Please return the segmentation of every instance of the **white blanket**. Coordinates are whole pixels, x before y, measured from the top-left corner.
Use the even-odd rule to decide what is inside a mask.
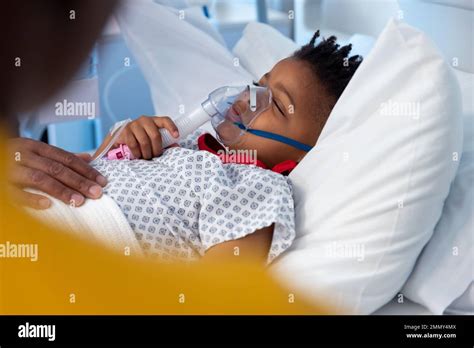
[[[34,193],[39,193],[46,196],[53,201],[50,208],[45,210],[38,210],[26,208],[27,212],[38,219],[86,239],[97,242],[120,253],[126,253],[135,256],[143,256],[142,250],[138,243],[134,233],[122,212],[115,202],[109,196],[103,195],[100,199],[94,200],[89,199],[80,207],[72,207],[42,192],[37,192],[33,190],[27,190]]]

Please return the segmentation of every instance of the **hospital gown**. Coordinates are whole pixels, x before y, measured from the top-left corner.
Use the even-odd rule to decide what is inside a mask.
[[[241,238],[273,223],[274,231],[267,262],[271,262],[284,251],[289,248],[295,236],[295,218],[291,184],[289,178],[278,173],[252,165],[231,163],[222,163],[219,157],[207,151],[199,151],[196,140],[202,131],[198,130],[180,143],[180,147],[173,147],[165,150],[161,156],[150,160],[100,160],[95,166],[109,181],[103,192],[112,198],[124,213],[142,248],[148,256],[172,261],[179,260],[196,260],[203,256],[208,249],[217,244]]]

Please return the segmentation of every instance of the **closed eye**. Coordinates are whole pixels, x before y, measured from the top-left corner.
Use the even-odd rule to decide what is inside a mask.
[[[282,115],[285,116],[285,115],[282,109],[274,98],[272,100],[273,103]]]
[[[274,98],[272,100],[273,103],[281,114],[284,116],[286,116],[282,109]],[[256,86],[260,87],[261,85],[257,81],[253,81],[253,85]]]

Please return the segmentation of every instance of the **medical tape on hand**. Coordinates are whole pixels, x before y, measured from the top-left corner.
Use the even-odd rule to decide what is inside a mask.
[[[107,154],[110,149],[114,144],[122,132],[125,128],[131,121],[131,119],[127,119],[122,121],[118,124],[114,125],[112,132],[113,135],[111,139],[108,144],[101,153],[94,158],[90,163],[92,165],[96,164],[99,160]]]

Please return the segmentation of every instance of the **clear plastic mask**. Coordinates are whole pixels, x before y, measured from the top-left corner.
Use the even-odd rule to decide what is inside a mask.
[[[272,102],[272,95],[271,90],[265,87],[248,85],[244,86],[227,86],[219,88],[210,94],[208,99],[214,109],[215,112],[211,119],[212,124],[220,141],[226,145],[237,143],[239,139],[245,132],[245,129],[250,128],[255,119],[263,112],[269,108]]]

